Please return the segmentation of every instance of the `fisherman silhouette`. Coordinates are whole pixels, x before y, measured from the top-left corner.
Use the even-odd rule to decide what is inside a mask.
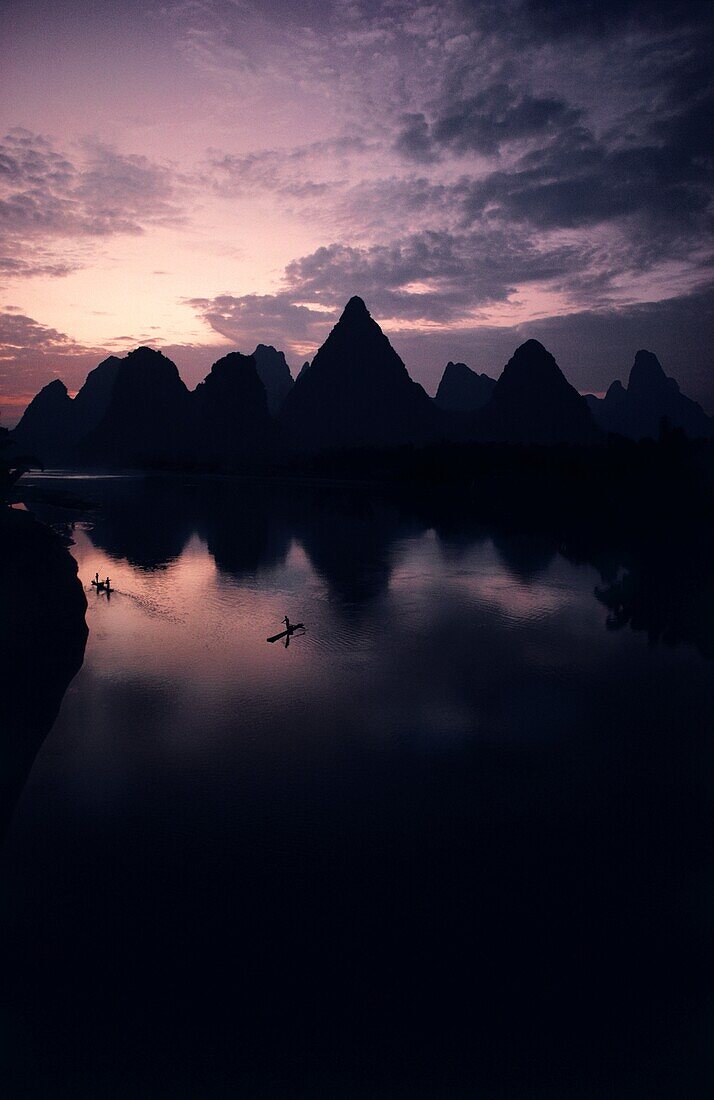
[[[286,614],[282,620],[285,625],[285,630],[267,639],[267,641],[271,643],[284,638],[285,640],[285,646],[287,649],[291,637],[298,631],[304,632],[305,629],[303,623],[291,624],[288,616]]]

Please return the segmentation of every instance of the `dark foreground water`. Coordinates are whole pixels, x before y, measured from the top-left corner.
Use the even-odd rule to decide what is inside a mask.
[[[402,502],[353,490],[109,479],[62,484],[103,504],[74,530],[81,581],[109,574],[117,591],[110,599],[88,590],[88,650],[18,802],[0,861],[3,1095],[40,1097],[461,1098],[699,1097],[711,1086],[712,779],[710,634],[695,607],[681,608],[662,578],[628,575],[615,546],[573,553],[555,536],[435,518]],[[306,624],[305,636],[268,645],[285,614]]]

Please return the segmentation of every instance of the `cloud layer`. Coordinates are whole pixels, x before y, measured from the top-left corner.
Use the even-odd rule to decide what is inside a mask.
[[[102,53],[113,95],[111,111],[84,95],[84,117],[66,112],[52,138],[39,136],[31,118],[8,118],[8,135],[0,147],[0,272],[8,302],[21,302],[21,316],[40,318],[22,346],[6,343],[4,389],[25,393],[41,369],[26,367],[40,332],[73,332],[58,285],[75,287],[95,316],[108,315],[106,336],[46,338],[42,362],[57,366],[66,347],[112,346],[112,334],[155,324],[162,343],[191,348],[218,338],[248,351],[258,340],[285,346],[295,366],[318,346],[347,298],[359,292],[402,349],[415,375],[433,390],[445,359],[458,357],[493,372],[524,333],[546,336],[576,360],[577,385],[598,390],[625,367],[639,344],[650,344],[665,360],[671,350],[683,386],[714,408],[711,308],[714,170],[709,131],[714,103],[710,59],[714,42],[714,10],[697,2],[522,0],[447,0],[439,5],[398,0],[314,0],[296,7],[286,1],[177,0],[150,12],[136,2],[122,28],[124,52],[115,59]],[[138,295],[124,292],[114,270],[135,281],[143,263],[163,277],[142,284],[141,305],[153,300],[155,320],[133,321]],[[109,22],[101,4],[81,23],[87,62],[105,41]],[[44,15],[55,32],[57,64],[65,62],[68,87],[78,79],[68,36],[49,6]],[[84,276],[101,262],[104,274],[90,289]],[[16,24],[17,46],[33,20]],[[669,335],[672,324],[688,327],[677,340]],[[133,88],[143,88],[138,113]]]

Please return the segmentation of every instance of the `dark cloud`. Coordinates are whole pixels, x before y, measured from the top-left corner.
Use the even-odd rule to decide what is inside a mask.
[[[429,125],[423,113],[406,113],[401,117],[402,129],[398,134],[395,143],[395,149],[411,161],[424,164],[432,163],[438,159],[436,144],[432,136]]]
[[[425,231],[414,233],[390,243],[360,248],[336,244],[321,248],[287,266],[285,275],[292,294],[307,300],[337,307],[356,292],[368,298],[384,315],[406,319],[419,319],[444,322],[489,303],[506,301],[516,286],[560,277],[567,270],[582,263],[582,256],[578,249],[565,245],[550,248],[538,246],[528,238],[501,226],[479,227],[467,232]]]
[[[429,125],[423,113],[404,116],[405,125],[396,139],[395,148],[409,158],[422,163],[433,161],[445,150],[458,154],[473,152],[491,155],[497,154],[502,146],[517,141],[542,137],[579,122],[583,112],[558,98],[537,96],[518,92],[504,83],[496,83],[469,97],[453,100]]]
[[[546,147],[525,155],[509,170],[495,172],[473,183],[465,203],[466,214],[473,219],[481,218],[487,209],[496,210],[501,217],[548,229],[590,226],[639,214],[646,215],[662,224],[662,219],[680,229],[698,217],[708,215],[712,197],[712,167],[698,157],[672,145],[641,144],[622,148],[609,149],[586,129],[579,127],[566,131]]]
[[[275,294],[234,296],[190,299],[189,303],[215,331],[246,346],[253,341],[274,342],[277,337],[297,348],[312,340],[320,340],[347,300],[356,292],[366,299],[377,315],[410,322],[445,323],[465,317],[484,305],[507,301],[519,285],[562,278],[564,272],[583,265],[582,251],[567,244],[546,248],[529,239],[499,227],[458,233],[427,231],[411,234],[388,244],[361,247],[331,244],[290,263],[285,271],[283,288]]]
[[[49,351],[71,347],[74,343],[69,336],[55,329],[41,324],[15,309],[0,311],[0,345],[5,349],[40,349]]]
[[[139,235],[149,226],[178,224],[182,218],[174,196],[175,187],[171,172],[142,156],[124,155],[99,142],[84,142],[80,164],[76,164],[63,154],[56,151],[48,139],[17,127],[0,142],[0,249],[5,255],[1,268],[9,275],[64,275],[82,265],[76,242],[83,239],[104,238],[119,234]],[[62,240],[68,241],[69,258],[64,254]],[[57,241],[54,254],[48,242],[53,238]]]
[[[577,4],[566,0],[523,0],[517,11],[523,16],[529,28],[546,38],[559,40],[567,37],[590,38],[606,38],[623,33],[623,29],[640,30],[644,27],[652,34],[661,34],[681,26],[698,25],[708,19],[709,0],[620,0],[578,0]]]
[[[218,333],[248,354],[258,342],[274,343],[278,338],[289,347],[298,346],[320,338],[331,322],[332,314],[302,304],[293,292],[286,291],[274,294],[234,296],[226,294],[210,298],[195,298],[186,300],[206,322]]]
[[[460,6],[478,46],[455,63],[444,55],[441,76],[424,107],[401,117],[394,148],[407,160],[426,166],[452,166],[470,152],[481,159],[448,193],[454,208],[461,204],[465,226],[496,222],[531,233],[550,234],[565,230],[586,233],[602,226],[616,226],[620,240],[612,258],[610,279],[630,267],[642,269],[675,261],[690,264],[693,270],[710,264],[714,190],[711,121],[714,111],[710,56],[714,43],[714,5],[697,3],[606,2],[575,4],[565,0],[520,0],[498,5],[484,0]],[[578,293],[607,279],[601,270],[573,274],[572,290]]]

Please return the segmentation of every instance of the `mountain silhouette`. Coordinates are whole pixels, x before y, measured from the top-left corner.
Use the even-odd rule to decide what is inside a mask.
[[[56,378],[40,390],[31,401],[13,432],[13,440],[19,449],[34,456],[45,465],[63,461],[67,453],[68,442],[73,438],[73,402],[64,383]]]
[[[122,361],[119,357],[112,355],[103,361],[87,375],[85,382],[74,398],[73,405],[73,433],[75,441],[82,438],[95,428],[102,420],[108,408],[116,380]]]
[[[258,375],[255,358],[233,352],[214,363],[209,374],[191,395],[193,434],[191,449],[196,460],[201,461],[230,463],[245,456],[263,450],[272,434],[272,426],[265,386]]]
[[[465,364],[449,361],[441,378],[434,400],[435,405],[447,411],[462,412],[475,412],[487,403],[497,382],[485,374],[479,375]]]
[[[490,400],[475,416],[474,424],[477,437],[485,441],[525,444],[588,443],[596,440],[598,432],[585,399],[568,383],[552,355],[537,340],[529,340],[517,348],[494,386]]]
[[[682,394],[676,381],[666,375],[656,355],[646,350],[639,350],[636,354],[626,389],[618,380],[612,383],[603,400],[589,394],[587,400],[596,421],[603,430],[636,439],[659,437],[664,418],[672,428],[679,428],[692,438],[711,437],[714,433],[714,420],[706,415],[699,404]]]
[[[373,320],[361,298],[353,297],[346,306],[340,319],[316,354],[308,370],[302,373],[286,398],[280,418],[290,444],[309,450],[422,442],[435,434],[439,421],[438,412],[421,386],[411,380],[404,364],[377,323]]]
[[[79,462],[132,466],[176,463],[186,456],[191,443],[190,397],[174,363],[160,352],[146,347],[138,347],[119,362],[106,409],[100,421],[77,445],[76,455]]]
[[[359,297],[353,297],[313,360],[304,363],[294,383],[283,353],[271,345],[259,344],[253,357],[233,352],[216,361],[204,381],[189,393],[172,361],[159,352],[142,346],[122,358],[110,356],[92,370],[74,400],[58,378],[36,394],[11,436],[13,447],[47,465],[112,466],[247,468],[254,459],[264,473],[266,460],[289,464],[306,460],[311,471],[333,469],[338,457],[317,452],[362,451],[342,458],[363,474],[370,462],[374,471],[385,469],[381,448],[443,444],[439,457],[430,449],[421,460],[427,473],[452,460],[450,448],[483,442],[523,444],[589,444],[605,438],[603,431],[636,439],[659,436],[669,427],[694,438],[714,437],[714,420],[682,393],[651,352],[638,350],[627,387],[614,381],[603,400],[589,394],[585,399],[566,381],[553,356],[535,339],[518,347],[497,381],[460,363],[448,362],[433,401],[410,377],[403,362]],[[408,461],[408,451],[388,459],[392,463]],[[368,459],[366,448],[376,449]]]
[[[283,352],[270,345],[258,344],[252,356],[254,360],[258,375],[265,388],[270,414],[274,415],[278,412],[293,385],[293,379]]]
[[[310,361],[305,361],[302,365],[298,373],[297,378],[301,377],[310,367]]]
[[[115,380],[122,360],[115,356],[110,356],[91,371],[74,399],[70,398],[63,382],[55,380],[38,393],[28,407],[13,434],[16,444],[22,449],[34,455],[46,465],[73,461],[75,444],[100,424],[108,408]]]

